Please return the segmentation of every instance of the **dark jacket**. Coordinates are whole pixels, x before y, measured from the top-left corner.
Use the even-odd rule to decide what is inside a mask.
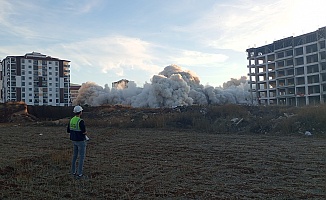
[[[84,133],[86,132],[86,128],[85,125],[84,120],[80,119],[78,123],[79,128],[78,129],[80,130],[73,130],[70,126],[70,124],[71,120],[68,124],[67,129],[67,133],[70,133],[70,140],[75,141],[84,141],[86,138]]]

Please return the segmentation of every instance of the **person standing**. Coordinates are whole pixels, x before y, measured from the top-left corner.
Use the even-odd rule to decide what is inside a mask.
[[[67,132],[70,133],[70,140],[72,140],[73,146],[73,154],[72,159],[71,172],[72,174],[77,176],[78,177],[82,177],[83,175],[83,166],[86,152],[86,148],[87,142],[85,141],[89,138],[85,135],[87,134],[85,123],[83,119],[81,119],[81,117],[83,109],[81,106],[75,106],[73,110],[73,111],[75,115],[70,121],[67,128]],[[78,157],[79,157],[78,163],[78,167],[76,170],[76,162]]]

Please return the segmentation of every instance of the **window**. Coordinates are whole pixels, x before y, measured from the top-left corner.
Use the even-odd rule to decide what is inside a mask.
[[[283,58],[284,56],[284,52],[281,52],[277,53],[277,58]]]
[[[22,76],[21,79],[24,80],[25,80],[25,76]]]
[[[297,85],[301,85],[305,84],[305,80],[304,77],[300,77],[296,78],[296,83]]]
[[[286,56],[293,56],[293,51],[292,50],[288,50],[287,52],[286,50]]]
[[[317,44],[311,44],[313,45],[306,46],[306,51],[307,55],[309,53],[317,52]]]
[[[21,63],[25,63],[25,59],[21,59]]]
[[[322,62],[321,65],[322,70],[326,70],[326,62]]]
[[[314,54],[314,55],[307,56],[307,57],[306,60],[307,58],[307,63],[319,62],[318,61],[318,54]]]
[[[52,72],[49,72],[49,75],[52,75]]]
[[[28,59],[28,63],[31,63],[33,61],[29,60]]]
[[[32,74],[32,71],[28,71],[28,74]]]
[[[25,65],[22,65],[22,69],[24,70],[25,69]]]
[[[284,67],[284,61],[280,61],[278,62],[277,63],[277,67]]]
[[[49,80],[52,80],[52,77],[49,77]]]
[[[30,69],[33,67],[30,65],[27,67]]]
[[[29,91],[32,91],[32,88],[29,88]]]
[[[25,75],[25,71],[22,71],[21,74],[24,75]]]
[[[294,75],[294,69],[290,69],[288,70],[287,71],[287,75]]]
[[[29,94],[30,98],[32,95],[30,92]]]
[[[325,51],[320,53],[320,58],[321,60],[325,60],[326,58],[326,52]]]
[[[317,64],[313,65],[311,65],[307,66],[307,73],[309,74],[310,73],[314,73],[319,72],[319,65]]]
[[[56,60],[55,65],[58,66],[58,61],[57,62]]]
[[[293,60],[291,59],[287,60],[286,61],[286,66],[292,66],[293,64]]]
[[[295,50],[295,54],[296,56],[301,55],[303,55],[303,47],[299,47],[301,48],[296,48]]]
[[[295,61],[296,61],[296,65],[303,65],[304,64],[304,60],[303,57],[299,57],[301,58],[296,58]]]
[[[296,71],[296,75],[303,75],[304,73],[304,67],[299,67],[301,68],[297,68]]]
[[[22,86],[25,86],[25,82],[22,82]],[[24,89],[24,88],[23,87],[23,89]]]
[[[55,71],[58,71],[58,67],[55,67]]]
[[[32,85],[32,82],[29,82],[29,85]]]
[[[32,103],[32,99],[29,99],[29,102]]]

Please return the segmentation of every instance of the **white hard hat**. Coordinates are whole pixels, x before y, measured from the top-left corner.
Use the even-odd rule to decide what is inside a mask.
[[[84,109],[80,106],[75,106],[73,110],[74,113],[77,113],[82,111]]]

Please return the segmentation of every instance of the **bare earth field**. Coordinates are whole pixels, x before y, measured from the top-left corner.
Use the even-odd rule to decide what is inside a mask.
[[[188,130],[135,129],[120,129],[87,127],[92,141],[88,142],[84,171],[87,177],[79,180],[69,175],[70,162],[72,146],[63,126],[55,126],[0,124],[1,141],[0,146],[1,159],[0,166],[0,199],[326,199],[326,138],[322,136],[248,134],[213,134],[196,132]]]

